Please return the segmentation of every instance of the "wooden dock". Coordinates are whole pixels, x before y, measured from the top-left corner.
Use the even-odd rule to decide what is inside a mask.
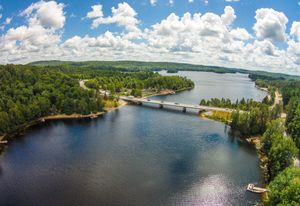
[[[1,139],[0,144],[7,144],[9,142],[6,140],[2,140]]]
[[[262,193],[269,192],[269,190],[265,188],[261,188],[256,186],[253,184],[248,184],[247,189],[249,191],[255,193],[261,194]]]

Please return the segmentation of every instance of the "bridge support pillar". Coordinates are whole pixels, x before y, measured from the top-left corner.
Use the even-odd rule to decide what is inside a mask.
[[[183,107],[183,111],[185,114],[186,111],[186,107]]]
[[[163,109],[161,108],[163,108],[163,104],[159,104],[159,108]]]

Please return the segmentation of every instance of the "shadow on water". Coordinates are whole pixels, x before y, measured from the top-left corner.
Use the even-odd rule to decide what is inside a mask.
[[[175,107],[169,106],[165,106],[162,108],[159,107],[155,105],[147,104],[139,105],[129,104],[128,106],[144,107],[148,109],[156,110],[160,110],[162,112],[168,112],[180,114],[180,113],[184,115],[198,116],[199,114],[199,112],[197,110],[193,109],[187,109],[185,112],[181,109],[179,109]]]
[[[248,143],[245,139],[245,137],[242,137],[239,132],[230,128],[227,133],[228,137],[228,140],[232,143],[236,142],[238,147],[239,147],[245,151],[251,154],[254,152],[256,152],[255,146]]]

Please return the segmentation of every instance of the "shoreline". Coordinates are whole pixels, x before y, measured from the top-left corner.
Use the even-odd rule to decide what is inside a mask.
[[[4,144],[0,144],[0,155],[11,139],[24,135],[25,132],[30,128],[37,125],[45,123],[46,121],[59,120],[68,120],[91,119],[96,119],[105,114],[118,109],[128,104],[128,102],[121,100],[118,101],[118,107],[108,108],[103,107],[103,111],[89,114],[85,115],[81,114],[70,114],[72,115],[60,114],[50,115],[38,118],[29,122],[19,126],[19,128],[14,131],[10,133],[7,133],[1,136],[0,137],[0,142],[2,141],[6,141],[8,142]],[[161,92],[152,94],[147,96],[142,97],[145,98],[153,96],[158,96],[169,95],[175,92],[175,93],[178,91],[170,90],[162,90]],[[188,90],[192,88],[187,88],[185,89],[179,91],[181,91]]]
[[[15,138],[16,136],[23,135],[25,131],[31,127],[36,126],[36,125],[45,123],[45,122],[50,120],[54,120],[81,119],[86,119],[88,118],[93,119],[103,115],[105,112],[103,111],[101,112],[99,112],[86,115],[78,114],[70,114],[72,115],[60,114],[50,115],[38,118],[29,122],[19,126],[19,128],[14,131],[10,133],[5,134],[1,136],[0,137],[0,141],[8,141],[12,138]]]
[[[19,128],[14,131],[10,133],[5,134],[1,136],[0,137],[0,141],[9,141],[15,137],[24,135],[25,132],[30,128],[37,125],[42,124],[48,121],[63,120],[70,120],[89,119],[95,119],[100,117],[107,113],[116,110],[128,104],[124,101],[120,101],[119,104],[121,104],[117,107],[113,108],[104,108],[104,110],[100,112],[93,113],[85,115],[81,114],[70,114],[72,115],[60,114],[50,115],[38,118],[29,122],[19,126]],[[0,146],[0,156],[2,151],[1,147],[8,144],[3,144],[1,145]]]
[[[261,87],[255,84],[255,86],[256,88],[260,90],[268,93],[269,95],[269,89],[265,87]],[[255,83],[255,81],[253,82]]]
[[[268,168],[268,159],[261,149],[261,140],[262,136],[261,135],[257,135],[255,136],[239,136],[239,138],[255,148],[257,155],[259,163],[259,168],[262,176],[262,180],[261,184],[265,186],[268,182],[269,177]],[[219,122],[224,124],[225,125],[230,126],[229,122],[224,121],[224,120],[213,118],[211,112],[205,112],[204,114],[200,114],[199,117],[205,119],[210,119],[208,120]]]
[[[193,89],[193,87],[187,87],[189,88],[185,88],[177,90],[166,89],[162,90],[159,92],[154,93],[143,96],[141,97],[143,98],[147,98],[157,96],[163,96],[176,94],[176,93],[189,90]]]

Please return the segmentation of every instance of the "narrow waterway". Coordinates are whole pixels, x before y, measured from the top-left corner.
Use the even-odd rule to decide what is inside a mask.
[[[259,196],[246,192],[246,185],[250,182],[259,182],[261,178],[257,157],[255,149],[236,138],[227,134],[230,128],[219,122],[201,119],[193,112],[184,114],[180,111],[169,109],[161,109],[129,105],[118,110],[111,112],[96,120],[62,121],[53,121],[31,129],[22,137],[11,142],[7,150],[0,158],[0,205],[121,205],[146,206],[171,205],[252,205],[259,200]],[[188,72],[179,73],[193,79],[196,84],[196,89],[165,97],[155,97],[167,100],[188,103],[198,103],[201,98],[222,97],[228,97],[234,99],[243,97],[247,98],[262,99],[265,94],[255,88],[253,83],[245,75],[235,74],[223,74]]]

